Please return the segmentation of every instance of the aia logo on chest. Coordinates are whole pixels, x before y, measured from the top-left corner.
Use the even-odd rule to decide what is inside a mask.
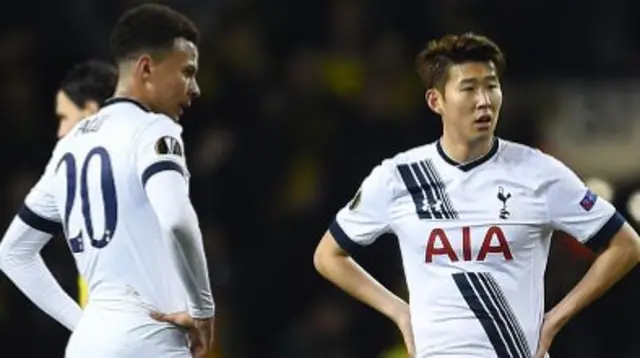
[[[513,260],[513,256],[505,234],[499,226],[490,226],[482,236],[478,237],[471,237],[471,227],[461,227],[459,234],[454,237],[450,237],[445,230],[440,228],[436,228],[431,231],[426,245],[425,262],[429,263],[433,262],[434,256],[447,256],[451,262],[466,261],[484,261],[489,254],[503,257],[505,261]],[[451,243],[452,239],[455,242],[461,242],[461,250],[456,251]],[[478,252],[473,252],[473,247],[478,247],[478,241],[481,239]],[[453,232],[449,229],[449,235]]]

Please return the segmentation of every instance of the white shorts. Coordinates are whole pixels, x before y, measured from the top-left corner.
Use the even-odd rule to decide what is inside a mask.
[[[65,358],[187,358],[191,358],[188,339],[187,335],[180,329],[168,324],[158,322],[140,312],[126,312],[112,309],[98,308],[88,305],[78,325],[71,336],[66,349]]]

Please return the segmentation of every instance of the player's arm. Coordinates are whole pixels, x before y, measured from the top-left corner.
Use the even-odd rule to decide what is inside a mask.
[[[388,230],[388,214],[391,196],[390,175],[387,168],[379,166],[364,180],[360,189],[350,204],[340,210],[331,226],[321,239],[314,254],[314,265],[318,272],[327,279],[355,298],[370,306],[396,323],[408,317],[408,307],[407,303],[384,287],[351,258],[350,254],[360,247],[374,242],[376,238]]]
[[[355,298],[373,308],[395,322],[408,316],[408,304],[400,298],[391,292],[376,280],[351,258],[350,254],[340,247],[332,233],[329,229],[322,238],[315,252],[314,263],[316,270],[324,277]]]
[[[42,177],[28,195],[23,206],[11,223],[0,244],[0,268],[29,299],[47,314],[73,332],[82,314],[81,307],[63,290],[45,264],[39,252],[51,238],[53,234],[62,232],[59,218],[53,197],[49,189],[54,168],[51,162]]]
[[[554,229],[565,231],[594,250],[601,252],[584,277],[547,315],[558,330],[575,315],[602,295],[640,262],[640,239],[635,231],[609,202],[598,197],[585,186],[574,173],[559,162],[555,162],[556,168],[555,179],[549,182],[546,195],[550,221]]]
[[[192,318],[211,318],[214,314],[214,307],[202,237],[197,217],[189,198],[186,166],[179,132],[172,123],[163,125],[162,122],[145,130],[140,141],[137,158],[141,179],[149,201],[157,217],[171,252],[171,256],[187,292],[188,310]]]

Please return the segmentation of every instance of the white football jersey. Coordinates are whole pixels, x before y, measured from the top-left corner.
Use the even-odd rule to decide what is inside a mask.
[[[339,212],[329,231],[347,252],[369,244],[385,232],[397,235],[410,296],[410,307],[418,357],[501,357],[532,357],[537,346],[544,310],[544,276],[552,232],[558,230],[566,232],[590,246],[603,247],[625,222],[611,204],[591,192],[575,174],[559,161],[539,151],[523,145],[496,139],[491,150],[486,156],[467,164],[459,164],[448,157],[438,142],[411,149],[381,163],[364,181],[352,201]]]
[[[87,281],[89,287],[90,305],[106,306],[117,309],[135,311],[143,307],[164,312],[184,311],[187,307],[185,290],[172,263],[169,249],[162,236],[158,220],[146,196],[144,188],[146,182],[153,174],[166,170],[175,170],[188,179],[180,126],[166,116],[149,112],[135,101],[120,98],[110,100],[98,113],[82,121],[58,143],[42,177],[29,194],[19,215],[27,224],[47,232],[54,232],[57,225],[62,227],[80,273]]]

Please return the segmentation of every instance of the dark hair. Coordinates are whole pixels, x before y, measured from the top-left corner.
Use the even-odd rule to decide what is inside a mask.
[[[450,34],[438,39],[430,41],[418,55],[416,61],[416,67],[424,85],[427,89],[436,88],[442,91],[446,82],[449,69],[452,65],[468,62],[492,62],[500,76],[505,66],[505,59],[501,50],[493,41],[486,37],[469,32],[461,35],[454,35]]]
[[[90,60],[79,64],[73,67],[65,76],[60,85],[60,88],[78,107],[83,108],[88,100],[96,101],[100,106],[107,98],[113,96],[117,81],[117,69],[112,65],[106,62],[94,60]]]
[[[118,61],[147,52],[160,52],[172,49],[176,38],[183,38],[197,44],[199,37],[199,33],[193,22],[184,15],[164,5],[148,3],[138,6],[127,11],[121,16],[111,33],[110,44],[113,57]]]

